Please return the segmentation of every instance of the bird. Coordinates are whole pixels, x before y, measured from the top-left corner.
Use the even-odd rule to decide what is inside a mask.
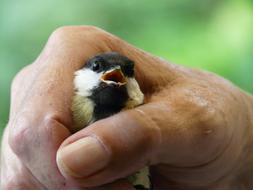
[[[74,124],[73,131],[76,132],[99,120],[109,117],[122,111],[136,107],[144,103],[144,96],[136,79],[135,78],[135,62],[117,52],[104,52],[96,55],[86,61],[83,67],[75,72],[74,81],[74,90],[75,92],[73,97],[71,110],[73,114],[73,120]],[[136,189],[141,190],[150,190],[150,185],[149,172],[148,167],[146,167],[127,178]]]

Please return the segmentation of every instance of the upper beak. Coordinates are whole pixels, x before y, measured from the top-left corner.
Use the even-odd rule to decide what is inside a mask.
[[[121,86],[126,84],[126,78],[122,72],[120,68],[115,68],[113,69],[108,71],[103,74],[101,78],[102,81],[108,84],[115,84]]]

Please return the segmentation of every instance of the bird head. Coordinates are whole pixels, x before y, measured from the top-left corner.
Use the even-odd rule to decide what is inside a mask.
[[[109,116],[118,112],[124,108],[127,109],[132,108],[139,105],[143,103],[144,96],[140,89],[138,84],[134,77],[134,62],[128,58],[115,52],[110,52],[97,55],[87,61],[83,68],[75,72],[75,76],[74,81],[76,98],[74,99],[73,108],[76,115],[78,115],[77,119],[78,121],[80,113],[85,113],[89,110],[93,110],[91,114],[92,116],[87,117],[89,121],[95,121]]]
[[[128,79],[134,77],[134,62],[128,58],[115,52],[111,52],[109,53],[105,53],[97,55],[89,60],[87,62],[84,67],[76,72],[75,75],[76,75],[74,83],[78,94],[82,96],[91,96],[107,88],[114,89],[123,89],[127,85]]]

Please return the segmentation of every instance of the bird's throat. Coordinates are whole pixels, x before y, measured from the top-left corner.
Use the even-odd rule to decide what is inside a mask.
[[[129,98],[126,87],[124,86],[119,86],[109,85],[105,86],[101,82],[101,85],[97,88],[93,90],[92,94],[89,98],[93,101],[95,106],[94,109],[93,117],[95,121],[99,120],[112,115],[120,111],[124,106],[125,108],[126,103]]]

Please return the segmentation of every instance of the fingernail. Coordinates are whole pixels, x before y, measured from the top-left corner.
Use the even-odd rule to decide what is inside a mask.
[[[71,176],[81,178],[79,177],[84,177],[90,175],[95,172],[96,172],[106,166],[109,160],[109,155],[108,153],[98,140],[92,137],[86,137],[68,145],[64,147],[58,152],[57,157],[58,164],[60,168],[61,172],[63,170],[64,173]]]

